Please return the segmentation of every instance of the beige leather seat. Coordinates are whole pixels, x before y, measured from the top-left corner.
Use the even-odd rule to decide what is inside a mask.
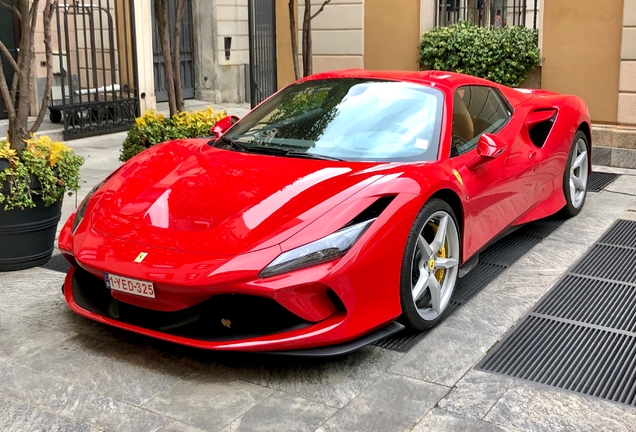
[[[454,96],[453,123],[452,135],[460,137],[467,142],[473,139],[475,131],[473,121],[467,108],[463,100],[456,91]]]

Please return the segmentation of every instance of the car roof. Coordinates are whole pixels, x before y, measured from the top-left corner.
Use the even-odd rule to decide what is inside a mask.
[[[468,75],[450,72],[433,70],[425,71],[381,71],[358,69],[343,70],[331,71],[312,75],[301,80],[302,81],[345,78],[359,78],[401,81],[411,82],[428,85],[441,85],[452,89],[464,85],[485,85],[495,87],[502,87],[499,85],[487,80]]]

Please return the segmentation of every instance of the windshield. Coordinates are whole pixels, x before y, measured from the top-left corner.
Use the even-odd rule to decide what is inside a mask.
[[[243,151],[257,151],[293,155],[313,156],[352,161],[433,161],[437,159],[440,136],[443,95],[441,91],[417,84],[361,79],[332,79],[306,82],[293,85],[278,93],[240,121],[218,144],[230,142]]]

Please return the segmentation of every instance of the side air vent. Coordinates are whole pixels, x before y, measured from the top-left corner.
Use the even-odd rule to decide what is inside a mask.
[[[363,211],[345,226],[346,227],[351,226],[373,219],[377,218],[390,204],[395,198],[395,196],[386,196],[378,199],[372,204]]]
[[[543,147],[554,125],[555,120],[557,116],[557,109],[547,109],[535,110],[529,115],[526,121],[531,141],[536,147],[541,148]]]

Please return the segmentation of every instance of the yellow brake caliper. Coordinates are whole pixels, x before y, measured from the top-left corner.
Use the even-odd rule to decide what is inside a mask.
[[[443,279],[445,274],[445,270],[443,269],[439,269],[435,272],[435,276],[437,280],[441,283]],[[438,257],[443,258],[447,258],[447,256],[446,245],[443,245],[440,250],[437,254]],[[434,235],[436,235],[437,234],[438,226],[432,222],[429,222],[429,226],[434,229]]]

